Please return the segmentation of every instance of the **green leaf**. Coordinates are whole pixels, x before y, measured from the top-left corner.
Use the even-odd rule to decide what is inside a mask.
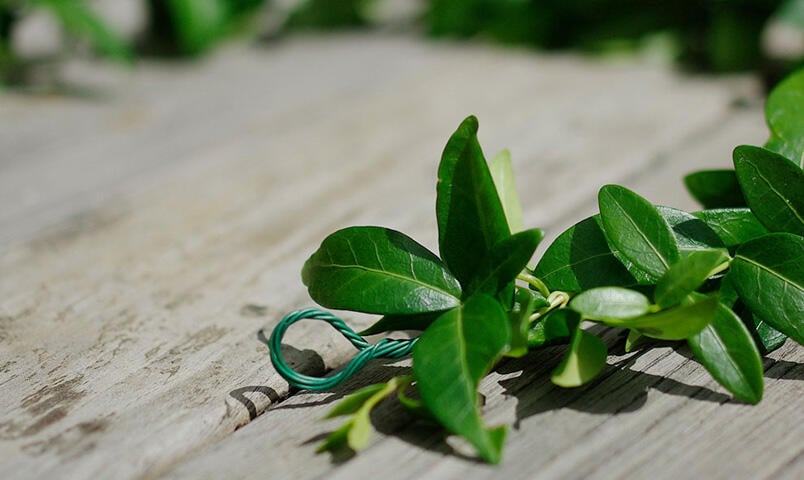
[[[541,308],[550,304],[541,295],[526,288],[521,288],[517,287],[515,291],[515,299],[513,308],[508,314],[511,332],[511,339],[505,355],[509,357],[520,357],[525,355],[528,351],[528,338],[530,327],[530,316],[534,313],[537,308]]]
[[[717,296],[707,296],[700,298],[696,298],[677,307],[646,315],[633,319],[616,320],[612,319],[603,320],[608,325],[633,329],[645,336],[662,340],[684,340],[699,332],[710,323],[716,312],[718,301]]]
[[[763,368],[760,355],[749,331],[734,312],[720,303],[712,322],[701,331],[688,339],[688,343],[696,358],[711,374],[715,379],[741,401],[754,404],[761,400],[763,391]]]
[[[743,145],[734,149],[734,162],[739,182],[744,192],[749,206],[761,223],[771,231],[782,231],[804,236],[804,171],[783,156],[759,147]]]
[[[601,320],[611,319],[616,320],[632,318],[643,315],[649,311],[650,301],[640,292],[619,287],[599,287],[582,292],[572,299],[569,306],[584,317],[588,319]]]
[[[637,331],[630,329],[627,337],[625,343],[624,349],[626,353],[629,353],[636,350],[649,343],[649,339]]]
[[[335,450],[347,447],[354,451],[362,450],[368,445],[372,429],[370,417],[370,412],[378,403],[404,385],[409,382],[408,377],[394,377],[386,383],[373,385],[363,388],[346,397],[330,411],[326,418],[331,418],[344,415],[352,415],[346,423],[326,437],[316,451],[320,452],[327,450]]]
[[[474,116],[469,116],[459,127],[449,140],[443,152],[438,172],[436,211],[439,231],[439,247],[442,258],[450,270],[464,287],[475,281],[478,273],[478,259],[483,259],[493,247],[510,235],[505,215],[477,138],[478,122]]]
[[[83,2],[75,0],[33,0],[32,4],[41,6],[49,10],[60,22],[65,29],[73,35],[86,38],[92,46],[104,55],[108,57],[124,63],[131,62],[132,54],[126,41],[115,32]]]
[[[444,313],[420,336],[413,352],[413,372],[421,398],[434,417],[451,432],[462,436],[475,446],[480,457],[487,462],[496,463],[500,461],[505,428],[486,429],[480,416],[477,388],[480,381],[502,355],[511,338],[508,320],[505,313],[495,300],[485,295],[477,295],[469,299],[460,307]]]
[[[306,262],[302,271],[302,280],[308,288],[310,296],[323,307],[379,314],[410,314],[444,310],[458,306],[462,292],[457,281],[434,254],[402,233],[381,227],[351,227],[333,233],[324,240],[319,248]]]
[[[678,259],[679,253],[673,233],[669,225],[652,204],[632,191],[617,185],[608,185],[601,188],[598,198],[603,229],[610,244],[639,268],[657,279]]]
[[[519,193],[515,183],[512,162],[509,150],[503,150],[490,160],[489,166],[490,172],[501,202],[510,232],[515,233],[525,230]]]
[[[552,290],[575,292],[601,286],[632,286],[638,283],[634,277],[616,257],[609,246],[600,224],[599,216],[595,215],[576,224],[559,235],[547,249],[534,269],[534,276],[540,279]]]
[[[745,207],[746,203],[738,184],[734,170],[705,170],[692,173],[683,178],[687,189],[694,198],[706,209],[736,207]]]
[[[670,226],[673,232],[678,250],[683,254],[699,250],[709,250],[725,247],[724,243],[714,231],[707,224],[690,213],[674,208],[663,206],[655,206],[658,212]]]
[[[550,312],[535,323],[531,325],[528,334],[528,346],[531,348],[564,343],[568,343],[573,331],[575,327],[573,322],[577,321],[577,315],[574,311],[562,308]]]
[[[751,333],[762,354],[767,354],[777,349],[783,345],[788,338],[785,334],[775,329],[766,322],[755,315],[750,314],[750,324],[744,322]]]
[[[406,330],[421,331],[425,330],[434,320],[444,312],[442,311],[436,311],[417,314],[401,315],[386,315],[366,329],[357,333],[363,336],[373,335],[385,332]]]
[[[529,229],[510,236],[501,241],[492,248],[479,263],[477,273],[473,280],[465,290],[464,296],[470,296],[475,293],[485,293],[493,296],[507,287],[527,265],[543,236],[543,232],[538,229]]]
[[[800,69],[778,84],[769,95],[765,111],[767,121],[772,134],[772,140],[768,142],[773,149],[790,159],[804,169],[804,69]]]
[[[718,236],[723,242],[726,247],[735,247],[752,239],[757,238],[768,233],[768,231],[759,221],[750,209],[746,208],[736,208],[732,209],[715,209],[693,212],[693,215],[706,223]]]
[[[607,348],[604,342],[594,335],[587,332],[580,327],[580,320],[577,314],[567,313],[570,317],[566,321],[573,333],[569,349],[559,365],[552,371],[551,380],[554,384],[563,387],[578,387],[588,382],[598,375],[606,364]]]
[[[757,315],[768,323],[800,344],[804,344],[804,279],[804,239],[796,235],[785,233],[774,233],[751,241],[743,245],[737,250],[728,275],[743,302]]]
[[[722,264],[729,261],[729,257],[723,250],[701,250],[692,252],[675,262],[657,284],[654,294],[654,300],[660,307],[665,308],[676,305],[705,282],[713,273],[715,269],[722,266]]]

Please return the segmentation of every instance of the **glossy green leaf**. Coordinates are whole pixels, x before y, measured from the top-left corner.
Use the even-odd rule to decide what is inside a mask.
[[[749,206],[761,223],[771,231],[782,231],[804,236],[804,172],[801,168],[777,153],[758,147],[743,145],[734,149],[734,162],[739,182],[744,192]]]
[[[601,188],[598,197],[602,226],[609,243],[640,269],[657,279],[678,259],[679,253],[673,233],[669,225],[652,204],[632,191],[617,185],[608,185]]]
[[[493,182],[499,195],[510,232],[515,233],[522,231],[525,229],[519,193],[514,179],[514,175],[510,152],[507,150],[501,150],[489,163],[489,167]]]
[[[768,98],[765,111],[768,124],[772,133],[772,138],[768,145],[778,152],[804,168],[804,70],[801,69],[778,84],[771,93]]]
[[[706,296],[686,302],[680,306],[635,318],[621,320],[609,319],[603,320],[606,324],[635,330],[645,336],[662,340],[684,340],[699,332],[710,323],[714,316],[718,305],[718,300],[716,296]]]
[[[492,248],[478,264],[477,272],[473,280],[465,290],[464,296],[470,296],[475,293],[485,293],[493,296],[508,286],[526,266],[543,236],[543,232],[538,229],[530,229],[510,236],[501,241]]]
[[[587,332],[580,327],[580,320],[576,314],[567,313],[572,316],[566,320],[572,331],[572,336],[568,350],[561,362],[552,372],[551,381],[555,384],[562,387],[578,387],[588,382],[598,375],[606,364],[607,348],[604,342],[594,335]]]
[[[737,250],[728,275],[743,302],[757,315],[775,328],[801,344],[804,344],[804,256],[804,238],[786,233],[774,233],[751,241],[743,245]]]
[[[599,287],[584,291],[573,298],[569,305],[574,310],[587,319],[602,320],[610,319],[615,320],[633,318],[643,315],[649,311],[650,305],[649,299],[639,292],[620,287]]]
[[[570,339],[578,318],[577,313],[571,310],[562,308],[562,309],[553,310],[530,326],[528,333],[528,347],[535,348],[543,346],[568,343]]]
[[[715,269],[730,261],[728,256],[724,250],[701,250],[691,252],[674,263],[657,284],[654,294],[654,300],[660,307],[665,308],[676,305],[702,285],[713,273]]]
[[[409,330],[414,331],[423,331],[439,316],[444,312],[442,311],[435,311],[416,314],[402,315],[386,315],[366,329],[357,333],[363,336],[374,335],[385,332]]]
[[[788,338],[788,336],[774,328],[766,322],[755,315],[749,313],[750,317],[749,322],[744,322],[751,333],[760,350],[763,355],[772,352],[782,346]]]
[[[679,251],[683,254],[699,250],[709,250],[726,247],[718,235],[707,224],[690,213],[670,207],[662,206],[655,206],[659,213],[671,227]]]
[[[443,310],[455,307],[460,303],[461,288],[439,259],[425,248],[400,232],[380,227],[351,227],[333,233],[324,240],[319,248],[306,262],[302,271],[302,280],[308,288],[310,296],[321,305],[329,308],[344,309],[377,314],[409,314]]]
[[[711,323],[700,332],[690,337],[688,343],[697,360],[711,373],[713,377],[739,400],[749,403],[757,403],[761,400],[763,391],[763,368],[760,355],[749,331],[734,312],[720,303]]]
[[[692,213],[695,217],[700,219],[708,225],[718,236],[723,242],[726,247],[734,247],[753,239],[759,237],[768,233],[768,231],[759,221],[750,209],[746,208],[736,208],[732,209],[717,209],[705,210]]]
[[[632,286],[638,283],[612,251],[609,246],[600,224],[599,216],[595,215],[576,224],[559,235],[546,250],[534,269],[534,275],[540,279],[552,290],[575,292],[600,286]]]
[[[33,0],[32,4],[41,6],[49,10],[60,22],[64,29],[74,35],[87,39],[93,47],[107,57],[126,63],[131,62],[132,56],[130,48],[124,39],[119,35],[89,8],[84,2],[76,0]]]
[[[474,446],[482,459],[491,463],[498,463],[501,458],[501,450],[506,428],[486,429],[480,416],[477,387],[480,381],[502,355],[511,338],[508,318],[498,303],[491,296],[479,295],[469,299],[460,307],[442,314],[419,338],[413,352],[413,372],[421,398],[434,417],[451,432],[463,436]]]
[[[745,207],[746,203],[738,183],[734,170],[705,170],[692,173],[684,177],[684,184],[692,196],[706,209],[737,207]]]
[[[436,212],[439,232],[439,247],[442,258],[461,285],[466,286],[474,282],[478,273],[478,259],[483,259],[493,247],[510,235],[503,208],[477,138],[478,122],[474,116],[469,116],[459,127],[449,140],[443,152],[438,172]]]
[[[378,403],[398,389],[403,384],[408,381],[406,377],[395,377],[386,383],[367,386],[346,397],[330,411],[326,418],[331,418],[344,415],[352,415],[346,423],[326,437],[317,451],[334,450],[347,447],[354,451],[362,450],[368,445],[372,429],[370,417],[370,412]]]

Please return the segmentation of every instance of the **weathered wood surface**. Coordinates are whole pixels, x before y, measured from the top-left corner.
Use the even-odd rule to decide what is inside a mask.
[[[602,378],[582,390],[563,390],[550,385],[548,373],[562,352],[551,348],[505,364],[483,383],[489,422],[514,421],[502,467],[489,467],[453,454],[438,433],[385,406],[381,432],[366,452],[343,464],[314,453],[315,440],[338,423],[316,422],[338,397],[352,388],[397,373],[405,364],[373,366],[332,394],[293,393],[268,363],[265,337],[284,312],[311,304],[297,275],[302,262],[331,230],[351,224],[380,224],[403,230],[431,247],[436,243],[433,213],[435,169],[444,141],[467,113],[478,114],[486,153],[508,146],[513,154],[528,224],[544,227],[551,236],[595,209],[595,191],[605,183],[623,183],[657,202],[691,209],[679,176],[695,168],[727,166],[733,145],[764,140],[761,106],[750,78],[719,79],[686,77],[652,65],[596,63],[570,56],[551,57],[467,46],[435,45],[397,37],[345,36],[293,39],[269,48],[229,49],[200,64],[181,66],[146,63],[130,75],[82,66],[73,75],[97,83],[103,95],[89,99],[0,96],[0,418],[0,470],[5,478],[362,478],[370,474],[393,478],[488,478],[506,474],[518,478],[800,478],[804,473],[801,406],[804,350],[790,343],[766,360],[766,399],[754,408],[733,402],[697,363],[665,348],[634,355],[615,354]],[[314,374],[339,366],[353,354],[350,346],[323,326],[304,322],[290,331],[287,351],[298,368]],[[605,332],[610,347],[617,343],[616,332]],[[368,319],[348,316],[358,326]]]

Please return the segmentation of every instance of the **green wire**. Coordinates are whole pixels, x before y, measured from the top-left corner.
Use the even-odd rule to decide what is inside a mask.
[[[275,369],[290,385],[307,390],[325,390],[332,389],[346,380],[367,365],[371,360],[382,358],[397,359],[410,354],[418,338],[410,339],[383,339],[375,344],[371,344],[346,325],[341,319],[330,313],[316,308],[309,308],[290,313],[283,318],[272,332],[269,341],[270,358]],[[299,373],[292,369],[285,361],[281,353],[281,342],[288,328],[298,321],[307,319],[323,321],[331,325],[360,351],[345,367],[341,372],[329,377],[315,377]]]

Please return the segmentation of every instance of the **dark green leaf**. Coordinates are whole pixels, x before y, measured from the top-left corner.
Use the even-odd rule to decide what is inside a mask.
[[[764,236],[744,244],[737,250],[728,275],[743,302],[757,315],[768,323],[800,344],[804,344],[804,270],[804,239],[796,235],[784,233],[776,233]]]
[[[500,198],[508,225],[510,232],[515,233],[525,230],[519,194],[514,180],[514,176],[510,153],[508,150],[503,150],[490,160],[489,166],[493,181]]]
[[[761,223],[771,231],[782,231],[804,236],[804,171],[799,167],[781,155],[759,147],[743,145],[734,149],[734,163],[738,178],[749,206]]]
[[[767,229],[762,225],[750,209],[746,208],[737,208],[733,209],[721,209],[703,210],[692,214],[706,223],[718,236],[722,240],[726,247],[734,247],[753,239],[768,233]]]
[[[775,151],[780,153],[800,166],[804,168],[804,68],[800,70],[779,83],[769,96],[766,105],[766,118],[772,134],[772,138],[768,145]]]
[[[669,225],[652,204],[632,191],[617,185],[608,185],[601,188],[598,198],[603,229],[610,244],[640,269],[657,279],[662,276],[669,266],[678,259],[679,253],[673,233]]]
[[[700,332],[688,339],[688,343],[696,358],[712,375],[716,380],[733,394],[737,399],[749,403],[757,403],[761,400],[763,391],[763,368],[759,352],[748,330],[734,312],[720,303],[712,322]]]
[[[358,333],[363,336],[373,335],[385,332],[406,330],[421,331],[425,330],[435,319],[443,313],[443,311],[436,311],[417,314],[403,315],[386,315],[366,329]]]
[[[460,307],[442,314],[419,338],[413,352],[413,371],[422,400],[434,417],[450,431],[464,437],[475,446],[481,459],[493,463],[499,463],[506,428],[485,429],[479,411],[479,398],[477,390],[479,382],[502,355],[511,338],[508,320],[505,313],[495,300],[485,295],[478,295],[469,299]]]
[[[648,337],[664,340],[682,340],[696,334],[709,324],[714,316],[718,305],[718,300],[716,296],[707,296],[686,302],[680,306],[655,313],[632,319],[617,320],[613,319],[603,320],[608,325],[632,329]]]
[[[599,222],[599,216],[595,215],[578,223],[558,236],[547,249],[534,270],[534,275],[540,279],[552,290],[575,292],[599,286],[635,286],[637,281],[611,251]]]
[[[492,248],[479,263],[474,281],[465,289],[464,296],[469,296],[475,293],[485,293],[493,296],[508,286],[526,266],[543,236],[543,232],[538,229],[530,229],[510,236],[501,241]]]
[[[660,307],[665,308],[676,305],[703,284],[713,273],[716,268],[729,261],[728,255],[723,250],[700,250],[691,252],[674,263],[657,284],[654,294],[654,300]]]
[[[572,299],[568,306],[588,319],[601,320],[611,319],[615,320],[633,318],[643,315],[648,312],[650,305],[649,299],[639,292],[619,287],[599,287],[582,292]]]
[[[597,376],[606,364],[607,348],[603,341],[594,335],[587,332],[580,327],[580,320],[574,312],[568,311],[566,321],[572,333],[569,349],[560,363],[552,372],[551,379],[554,384],[563,387],[577,387],[583,385]]]
[[[745,200],[738,184],[734,170],[706,170],[692,173],[684,177],[684,183],[691,195],[706,209],[718,208],[741,207],[746,206]]]
[[[679,251],[684,254],[694,251],[701,250],[709,250],[726,247],[725,245],[715,232],[704,222],[688,212],[673,208],[664,206],[655,206],[658,212],[670,226],[673,232]]]
[[[577,313],[571,310],[562,308],[562,309],[553,310],[538,321],[530,326],[528,333],[528,346],[531,348],[564,343],[568,343],[574,329],[578,317]]]
[[[766,322],[755,315],[750,314],[750,324],[746,324],[754,339],[759,347],[762,354],[767,354],[779,348],[784,344],[788,337],[783,333],[775,329]]]
[[[439,259],[425,248],[400,232],[380,227],[351,227],[335,232],[326,238],[319,249],[306,262],[302,271],[302,278],[312,298],[321,305],[329,308],[344,309],[377,314],[409,314],[443,310],[457,306],[460,302],[461,290],[456,279],[447,271]]]
[[[438,172],[437,198],[436,209],[439,232],[439,247],[442,258],[450,270],[464,287],[476,281],[478,270],[478,259],[482,259],[498,243],[508,237],[510,233],[503,209],[477,138],[478,123],[475,117],[469,116],[459,127],[449,140],[443,152]]]

